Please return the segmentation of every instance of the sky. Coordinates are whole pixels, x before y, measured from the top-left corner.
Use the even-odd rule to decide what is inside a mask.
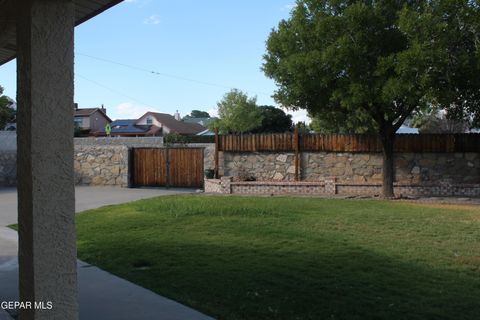
[[[105,106],[111,119],[137,118],[148,111],[160,112],[173,114],[177,109],[182,116],[195,109],[207,111],[215,116],[217,102],[232,88],[237,88],[256,98],[259,105],[277,105],[271,97],[276,89],[274,81],[266,77],[261,70],[266,41],[270,32],[283,19],[288,18],[294,0],[135,0],[127,0],[77,27],[75,33],[75,100],[81,108]],[[16,61],[0,66],[0,85],[5,88],[4,94],[14,98],[16,94]],[[305,111],[291,112],[294,121],[308,121]]]

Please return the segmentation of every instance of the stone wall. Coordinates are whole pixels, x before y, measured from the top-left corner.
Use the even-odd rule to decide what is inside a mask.
[[[90,137],[85,138],[74,138],[75,147],[80,146],[115,146],[138,147],[163,147],[163,137],[96,137],[98,138]]]
[[[164,147],[162,137],[104,137],[102,138],[74,138],[75,146],[74,162],[75,170],[75,183],[79,185],[107,185],[128,186],[128,147]],[[0,132],[0,186],[7,186],[16,185],[16,132]],[[181,147],[204,148],[204,169],[214,169],[214,144],[197,144],[193,143],[185,145],[177,145]]]
[[[74,157],[75,183],[78,185],[114,186],[112,185],[128,187],[128,148],[124,146],[76,146]]]
[[[436,183],[440,181],[456,184],[480,183],[480,155],[476,153],[400,153],[395,155],[395,181],[399,183],[414,184]],[[354,183],[380,183],[382,179],[382,155],[374,153],[332,153],[321,152],[317,153],[302,153],[300,171],[302,181],[320,181],[328,177],[335,176],[339,182]],[[293,181],[295,170],[293,153],[224,153],[220,160],[220,170],[225,176],[242,177],[252,177],[260,181]]]
[[[187,147],[198,148],[204,148],[204,170],[211,169],[213,170],[215,166],[214,158],[215,154],[215,145],[213,144],[187,144]]]
[[[245,178],[249,178],[253,177],[257,180],[265,181],[269,180],[280,181],[293,181],[295,172],[294,159],[293,153],[232,153],[222,152],[223,154],[222,161],[219,161],[221,169],[220,168],[221,175]]]
[[[16,151],[16,138],[17,136],[15,131],[0,131],[0,152],[7,151]]]
[[[16,151],[2,151],[0,154],[0,186],[12,186],[16,185]]]

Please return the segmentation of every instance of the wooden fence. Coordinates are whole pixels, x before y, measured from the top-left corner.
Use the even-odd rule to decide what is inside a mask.
[[[382,151],[382,146],[379,137],[371,135],[309,134],[300,134],[296,129],[294,133],[266,134],[224,135],[215,134],[215,176],[218,177],[218,167],[219,151],[230,152],[295,152],[295,179],[299,181],[299,161],[301,152],[366,152],[377,153]],[[395,139],[394,152],[410,153],[427,152],[439,153],[462,152],[480,152],[480,134],[398,134]]]
[[[377,136],[367,135],[347,135],[333,134],[329,135],[319,134],[306,134],[283,133],[279,134],[258,134],[236,135],[218,135],[218,151],[233,152],[294,152],[297,148],[303,152],[372,152],[377,153],[382,151],[381,141]],[[480,134],[397,134],[395,142],[395,152],[480,152]]]

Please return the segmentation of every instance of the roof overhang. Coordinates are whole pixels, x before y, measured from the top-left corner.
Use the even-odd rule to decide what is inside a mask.
[[[0,65],[4,64],[9,61],[16,58],[17,51],[16,40],[16,17],[18,8],[23,1],[15,0],[0,0]],[[74,0],[75,6],[75,24],[78,25],[92,18],[115,5],[123,1],[124,0]]]

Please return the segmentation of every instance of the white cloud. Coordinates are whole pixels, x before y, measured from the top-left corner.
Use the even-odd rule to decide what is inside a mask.
[[[211,109],[207,110],[207,111],[211,118],[212,117],[218,117],[218,110],[216,109]]]
[[[281,9],[283,11],[289,11],[289,12],[297,6],[297,4],[295,3],[293,4],[288,4],[284,5]]]
[[[151,16],[145,19],[143,23],[145,24],[156,25],[160,23],[161,22],[160,17],[159,15],[151,15]]]
[[[308,116],[306,110],[290,111],[292,110],[284,110],[286,113],[292,115],[292,120],[294,124],[300,121],[305,123],[308,124],[312,121],[311,120]],[[214,108],[207,110],[207,111],[211,117],[218,117],[218,110],[215,108]]]
[[[159,111],[150,107],[144,105],[136,104],[129,102],[124,102],[114,107],[114,110],[108,115],[113,119],[137,119],[149,111],[154,112],[159,112]]]
[[[292,115],[292,120],[295,125],[298,121],[305,122],[307,124],[308,124],[312,121],[311,120],[308,116],[306,110],[299,110],[297,111],[286,111],[286,113]]]

